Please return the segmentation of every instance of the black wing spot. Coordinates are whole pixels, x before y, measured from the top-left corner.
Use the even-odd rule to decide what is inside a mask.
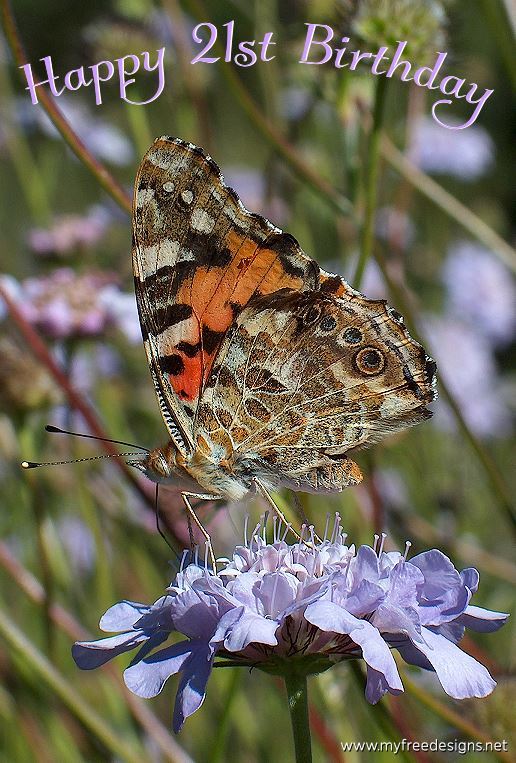
[[[180,356],[176,354],[165,356],[159,358],[159,365],[161,370],[165,373],[175,376],[180,375],[184,370],[184,362]]]
[[[177,349],[185,355],[190,358],[195,357],[199,351],[201,346],[199,342],[194,344],[182,341],[177,345]]]
[[[423,399],[424,395],[421,389],[414,379],[408,367],[405,365],[403,368],[403,375],[409,389],[415,395],[417,399]]]
[[[337,322],[335,318],[330,315],[326,315],[322,320],[320,324],[320,328],[322,331],[329,332],[334,330],[337,326]]]
[[[202,331],[202,344],[204,351],[208,354],[212,354],[218,347],[224,335],[224,332],[216,331],[211,330],[208,326],[203,326]]]

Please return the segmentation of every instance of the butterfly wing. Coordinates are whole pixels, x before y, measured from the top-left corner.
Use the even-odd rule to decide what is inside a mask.
[[[388,307],[384,301],[366,299],[340,279],[340,287],[323,273],[320,289],[303,293],[281,292],[255,300],[240,315],[221,347],[199,409],[196,425],[214,453],[219,445],[233,454],[231,467],[238,476],[268,474],[271,481],[307,491],[339,490],[362,479],[358,468],[346,455],[350,449],[368,446],[389,434],[417,423],[431,416],[425,405],[434,399],[435,364],[408,334],[399,315]]]
[[[193,424],[201,393],[209,377],[214,360],[228,330],[252,299],[284,289],[303,291],[316,288],[320,278],[318,265],[303,253],[293,237],[284,233],[259,215],[250,213],[244,208],[234,191],[226,186],[218,167],[202,150],[177,138],[162,137],[156,140],[143,159],[136,178],[133,205],[133,265],[136,295],[145,348],[163,418],[176,445],[184,454],[195,450]]]

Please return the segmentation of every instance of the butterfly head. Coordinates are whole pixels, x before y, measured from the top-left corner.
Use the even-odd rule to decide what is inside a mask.
[[[144,459],[136,461],[132,461],[129,463],[144,473],[152,482],[162,482],[177,481],[182,475],[182,457],[174,444],[171,440],[167,445],[150,450]]]

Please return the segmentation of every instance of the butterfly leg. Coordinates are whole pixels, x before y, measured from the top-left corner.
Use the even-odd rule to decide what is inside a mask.
[[[193,508],[190,503],[189,498],[194,498],[204,500],[215,500],[220,499],[220,497],[211,495],[185,492],[181,492],[181,497],[184,503],[188,513],[189,519],[193,520],[194,524],[198,527],[200,531],[205,538],[211,563],[214,571],[216,571],[216,561],[213,550],[211,541],[211,537],[198,518]]]
[[[254,479],[257,489],[270,505],[278,517],[280,521],[290,528],[291,531],[298,540],[302,540],[301,536],[294,529],[275,502],[271,494],[259,479]],[[314,540],[321,543],[321,540],[317,534],[314,534]]]
[[[269,504],[279,519],[284,525],[289,527],[291,531],[298,540],[301,540],[301,536],[296,532],[274,500],[272,496],[265,486],[260,480],[255,478],[254,482],[259,492],[265,499]]]

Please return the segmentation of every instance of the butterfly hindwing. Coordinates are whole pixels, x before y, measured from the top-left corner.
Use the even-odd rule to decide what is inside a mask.
[[[417,342],[411,339],[399,319],[382,300],[368,300],[342,281],[342,289],[347,291],[345,299],[333,296],[335,290],[279,293],[259,299],[242,312],[222,345],[199,408],[196,426],[213,451],[218,445],[233,453],[233,468],[238,472],[240,463],[250,473],[249,453],[255,458],[254,469],[267,472],[281,484],[308,491],[338,490],[361,479],[358,467],[345,455],[350,449],[367,446],[381,439],[387,434],[417,423],[430,415],[425,405],[435,397],[433,386],[434,365]]]
[[[218,167],[201,149],[177,139],[164,137],[156,140],[142,161],[136,178],[133,206],[133,264],[137,302],[147,355],[163,416],[173,439],[180,450],[191,452],[194,448],[193,422],[202,390],[209,378],[214,360],[228,330],[252,299],[284,289],[300,291],[317,288],[321,272],[316,263],[305,255],[293,237],[284,233],[259,215],[248,213],[234,191],[226,186]]]

